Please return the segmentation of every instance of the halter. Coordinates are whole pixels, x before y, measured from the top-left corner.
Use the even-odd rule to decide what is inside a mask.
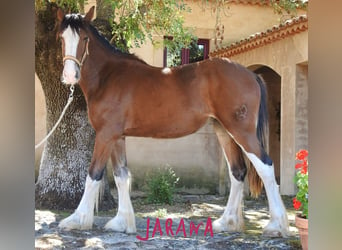
[[[66,60],[71,60],[75,62],[78,66],[79,66],[80,70],[87,56],[88,55],[89,55],[88,45],[89,43],[89,38],[87,38],[86,41],[86,47],[83,53],[83,55],[81,61],[79,61],[76,57],[69,55],[64,56],[63,61],[63,65],[64,65]]]

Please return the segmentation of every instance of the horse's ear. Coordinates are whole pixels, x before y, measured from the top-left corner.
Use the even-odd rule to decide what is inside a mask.
[[[92,6],[86,14],[84,18],[84,19],[86,22],[90,22],[94,16],[94,12],[95,6]]]
[[[57,13],[57,20],[60,22],[62,22],[63,19],[65,14],[64,15],[64,11],[60,8],[58,8]]]

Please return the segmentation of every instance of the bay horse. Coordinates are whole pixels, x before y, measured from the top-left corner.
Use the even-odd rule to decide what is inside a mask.
[[[215,119],[215,130],[227,162],[231,184],[229,198],[223,215],[212,223],[214,232],[231,231],[241,231],[243,227],[242,207],[243,191],[243,180],[248,176],[251,193],[258,196],[264,184],[269,204],[270,221],[264,229],[264,235],[279,237],[288,235],[288,224],[287,215],[275,179],[273,162],[268,155],[265,148],[268,134],[266,92],[265,84],[261,78],[243,66],[226,59],[213,58],[192,64],[171,68],[152,67],[134,55],[121,52],[109,43],[91,24],[94,13],[94,5],[84,16],[79,14],[64,14],[60,8],[57,12],[58,35],[62,40],[63,65],[62,82],[66,84],[79,84],[86,100],[89,120],[96,132],[95,144],[82,198],[75,212],[60,222],[59,227],[63,229],[88,229],[92,228],[95,207],[106,162],[111,156],[114,178],[118,193],[118,214],[105,225],[106,230],[130,233],[136,233],[135,216],[129,193],[130,173],[127,167],[125,148],[125,136],[161,138],[174,138],[188,135],[197,131],[210,119]]]

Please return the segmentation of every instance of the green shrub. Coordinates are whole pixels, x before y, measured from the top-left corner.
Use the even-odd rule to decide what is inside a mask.
[[[147,187],[148,201],[152,203],[163,204],[173,204],[173,197],[175,190],[176,185],[180,179],[176,175],[174,171],[171,167],[166,167],[163,169],[158,169],[154,172],[149,174],[147,177]]]

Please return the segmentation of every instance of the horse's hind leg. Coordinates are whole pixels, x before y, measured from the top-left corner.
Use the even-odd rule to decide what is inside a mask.
[[[59,227],[67,230],[74,229],[79,229],[83,230],[92,228],[94,213],[95,203],[97,206],[99,195],[100,187],[106,162],[109,157],[110,149],[110,144],[106,143],[97,136],[95,140],[95,144],[91,163],[89,168],[87,177],[86,178],[85,189],[80,202],[77,208],[73,214],[68,217],[64,219],[59,223]]]
[[[111,156],[115,181],[118,193],[118,211],[116,216],[105,225],[105,230],[111,230],[121,232],[131,233],[135,233],[136,231],[135,217],[133,207],[131,203],[130,196],[130,173],[127,167],[126,155],[125,148],[125,138],[120,138],[115,142]]]
[[[242,231],[244,224],[242,213],[243,184],[247,169],[242,158],[241,151],[238,145],[234,142],[223,128],[217,123],[215,123],[215,131],[221,145],[228,165],[229,175],[231,183],[230,191],[228,201],[224,212],[221,217],[213,222],[213,230],[216,232],[226,231],[231,232]]]
[[[277,184],[275,179],[273,162],[264,150],[260,145],[256,135],[253,133],[248,134],[244,133],[232,133],[234,139],[239,145],[245,153],[248,158],[252,163],[264,184],[268,200],[269,205],[270,217],[270,221],[264,229],[264,235],[274,237],[284,237],[288,236],[288,221],[286,211],[279,192],[279,188]]]

